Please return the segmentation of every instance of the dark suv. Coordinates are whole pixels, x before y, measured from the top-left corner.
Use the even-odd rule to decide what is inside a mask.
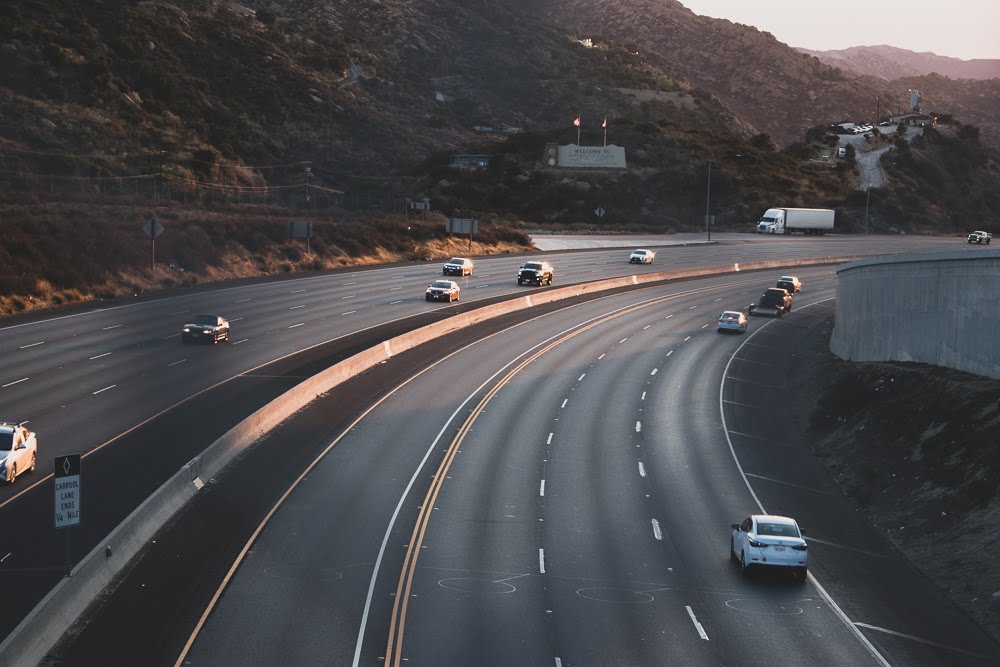
[[[521,265],[518,272],[517,281],[519,285],[535,283],[539,285],[552,283],[554,273],[554,269],[548,262],[540,261],[530,261]]]

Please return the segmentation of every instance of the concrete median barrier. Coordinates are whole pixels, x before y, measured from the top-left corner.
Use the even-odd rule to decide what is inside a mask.
[[[205,481],[220,475],[225,467],[267,433],[322,394],[380,363],[430,341],[490,319],[560,300],[622,288],[687,278],[771,269],[834,264],[852,261],[857,257],[824,257],[807,259],[736,264],[639,274],[534,291],[524,296],[474,309],[400,335],[342,361],[295,386],[239,423],[187,464],[147,499],[74,567],[70,576],[63,579],[30,613],[0,645],[0,665],[34,665],[40,662],[72,624],[169,520],[201,489]]]

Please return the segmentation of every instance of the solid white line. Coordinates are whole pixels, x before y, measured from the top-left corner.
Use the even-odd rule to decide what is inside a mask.
[[[807,542],[822,544],[832,547],[846,550],[877,558],[888,558],[889,556],[868,551],[853,547],[848,546],[838,543],[821,540],[807,535]]]
[[[179,333],[164,337],[160,340],[167,340],[173,338],[179,337],[181,334]]]
[[[40,341],[38,342],[22,346],[21,345],[19,349],[26,349],[40,345],[45,344],[45,341]]]
[[[357,313],[359,311],[353,310],[352,311],[348,311],[340,314],[342,315],[340,316],[344,316]]]
[[[564,399],[564,400],[561,405],[561,408],[565,408],[568,402],[568,399]]]
[[[627,337],[622,339],[619,342],[619,344],[626,342],[628,339]]]
[[[650,375],[653,376],[654,376],[657,374],[658,370],[659,369],[655,368],[651,371]]]
[[[603,353],[598,357],[598,361],[599,360],[603,359],[606,355]]]
[[[641,421],[636,421],[635,427],[635,431],[637,432],[641,432]]]
[[[818,489],[810,486],[797,484],[768,477],[751,473],[746,473],[747,476],[783,485],[807,490],[826,495],[833,495],[831,492]]]
[[[93,392],[92,391],[92,395],[96,395],[103,392],[113,388],[117,386],[118,385],[114,384]]]
[[[230,323],[235,322],[242,321],[246,318],[240,317],[238,318],[233,318],[229,320]]]
[[[182,360],[174,362],[168,364],[168,367],[171,367],[180,364],[184,363],[188,360],[186,359],[182,359]]]
[[[390,303],[389,305],[394,305],[398,304],[403,303],[403,300],[399,300],[391,302]]]
[[[118,324],[116,325],[105,327],[103,327],[102,330],[109,330],[117,328],[123,326],[122,324]]]
[[[581,374],[578,379],[578,382],[582,381],[585,378],[586,374],[587,373]]]
[[[555,433],[550,432],[547,439],[546,444],[551,444],[554,434]]]
[[[654,537],[658,541],[663,541],[663,536],[660,525],[657,519],[655,518],[651,520]]]
[[[751,485],[737,455],[730,437],[723,407],[723,392],[730,367],[733,361],[740,353],[743,346],[748,344],[759,332],[764,330],[768,323],[752,332],[733,354],[728,361],[723,371],[719,392],[719,407],[723,430],[730,452],[738,471],[755,503],[763,515],[768,513]],[[884,667],[891,667],[889,662],[884,658],[822,586],[811,570],[807,575],[808,579],[816,588],[823,599],[839,619],[852,631],[856,638],[876,661]]]
[[[250,339],[242,339],[232,343],[232,345],[236,345],[247,341]]]
[[[185,310],[177,311],[169,314],[172,315],[170,316],[182,314],[186,312],[189,312],[190,309],[183,309]]]
[[[289,329],[304,326],[304,321],[303,323],[299,323],[292,325],[288,327]]]
[[[539,548],[539,556],[538,554],[539,562],[539,568],[540,574],[545,574],[544,552],[544,548]]]
[[[301,305],[297,305],[289,308],[290,310],[303,308],[306,306],[303,304]]]
[[[684,606],[697,631],[701,639],[709,642],[709,638],[702,625],[696,618],[695,614],[690,606]]]
[[[644,478],[646,477],[646,471],[644,465],[642,461],[638,461],[638,468],[640,476]]]
[[[542,497],[546,496],[545,495],[545,481],[543,478],[540,482],[540,486],[539,495]]]
[[[30,379],[29,377],[24,377],[24,378],[2,385],[0,388],[5,388],[26,381]]]

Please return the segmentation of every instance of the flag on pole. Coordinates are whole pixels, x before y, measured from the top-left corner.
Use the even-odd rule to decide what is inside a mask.
[[[574,126],[579,127],[580,127],[581,123],[581,120],[579,116],[577,116],[574,120],[573,122]]]
[[[604,134],[604,146],[607,146],[607,118],[605,115],[603,122],[602,121],[602,126]]]

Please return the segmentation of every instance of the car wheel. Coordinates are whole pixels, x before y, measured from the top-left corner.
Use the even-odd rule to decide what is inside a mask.
[[[717,332],[719,333],[723,333],[723,329],[721,328],[717,328]]]
[[[8,481],[9,484],[13,484],[16,480],[17,474],[17,469],[16,464],[12,464],[10,471],[10,477]]]
[[[749,574],[748,566],[747,566],[745,558],[745,552],[741,552],[740,558],[741,574],[742,576],[747,577]]]
[[[797,578],[799,583],[805,583],[807,579],[808,571],[807,567],[803,567],[798,570],[797,574]]]
[[[517,282],[519,286],[523,284],[523,281],[519,278]]]
[[[739,558],[737,556],[735,551],[734,542],[731,535],[730,542],[730,560],[733,562],[739,562]]]
[[[29,472],[34,472],[36,468],[37,458],[36,453],[32,452],[28,469]]]

